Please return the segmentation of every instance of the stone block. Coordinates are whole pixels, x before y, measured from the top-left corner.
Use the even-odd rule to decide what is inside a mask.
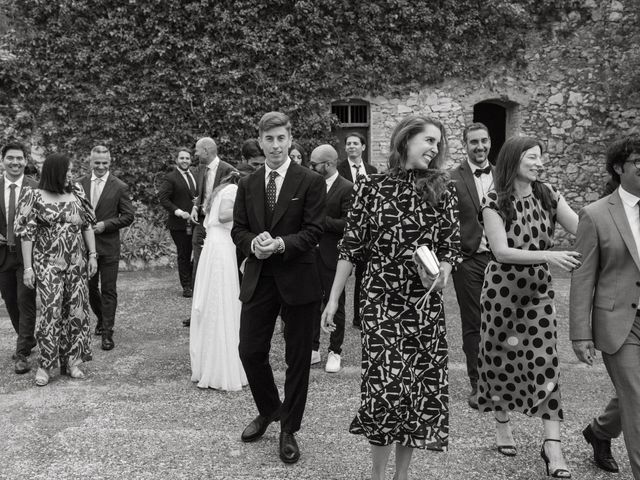
[[[614,11],[620,12],[624,10],[624,6],[621,2],[617,0],[613,0],[611,3],[610,8],[613,12]]]
[[[584,133],[584,128],[582,127],[576,127],[571,134],[572,138],[579,140],[583,139],[585,134]]]
[[[431,108],[433,112],[444,112],[451,111],[452,109],[452,105],[447,103],[448,104],[441,104],[433,105]]]
[[[571,105],[579,105],[583,103],[583,96],[581,93],[571,92],[569,93],[568,104]]]
[[[401,104],[397,106],[397,112],[400,114],[408,114],[413,112],[412,108],[405,105],[401,105]]]
[[[623,17],[623,14],[619,12],[611,12],[609,15],[608,20],[612,22],[616,22],[620,21]]]
[[[552,105],[562,105],[564,102],[564,97],[562,93],[558,93],[548,98],[548,103]]]
[[[564,129],[572,128],[573,124],[572,120],[566,120],[562,122],[561,127]]]

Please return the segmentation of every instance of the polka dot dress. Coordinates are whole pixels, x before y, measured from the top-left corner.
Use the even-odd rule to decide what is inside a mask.
[[[480,378],[478,384],[478,401],[480,411],[504,410],[516,411],[550,420],[563,420],[563,413],[560,399],[556,312],[553,302],[554,294],[548,264],[526,265],[504,264],[494,261],[488,263],[481,298],[481,335],[478,365]],[[512,197],[516,208],[516,218],[506,230],[509,247],[527,250],[545,250],[553,247],[553,235],[557,212],[545,210],[541,202],[532,195],[522,198]],[[482,207],[499,211],[496,193],[489,193]],[[551,187],[557,201],[560,195]]]

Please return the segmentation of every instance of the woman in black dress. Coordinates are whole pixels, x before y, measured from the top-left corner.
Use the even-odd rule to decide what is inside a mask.
[[[392,444],[396,444],[396,480],[406,479],[413,448],[444,449],[448,441],[448,400],[447,343],[441,290],[446,285],[453,266],[461,260],[460,254],[457,197],[442,168],[446,157],[446,140],[444,128],[439,121],[421,116],[408,116],[399,123],[392,134],[388,174],[373,175],[356,184],[354,201],[340,247],[340,257],[329,300],[323,314],[323,325],[331,331],[338,300],[355,262],[366,261],[366,267],[361,294],[362,330],[362,368],[360,408],[350,427],[352,433],[365,435],[372,446],[372,480],[383,479]],[[415,248],[426,244],[440,259],[440,272],[425,308],[416,307],[435,281],[418,269],[412,258]]]
[[[577,251],[551,251],[556,221],[574,235],[577,229],[578,217],[555,188],[537,180],[543,167],[542,145],[537,139],[528,137],[512,137],[505,142],[498,156],[494,177],[495,190],[484,199],[481,214],[490,249],[494,257],[487,266],[481,298],[481,335],[478,365],[479,369],[478,400],[480,411],[494,411],[496,422],[496,441],[500,454],[512,456],[517,454],[509,423],[509,411],[517,411],[543,419],[545,437],[541,454],[553,476],[559,478],[571,477],[560,447],[560,422],[563,418],[559,384],[559,368],[557,350],[557,327],[549,263],[570,271],[580,264]]]

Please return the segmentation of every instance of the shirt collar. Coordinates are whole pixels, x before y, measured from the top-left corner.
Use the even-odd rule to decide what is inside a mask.
[[[484,169],[488,166],[490,166],[490,164],[488,161],[484,168],[479,166],[478,166],[467,159],[467,162],[470,168],[472,173],[475,173],[475,171],[480,169]]]
[[[9,185],[13,184],[17,185],[17,189],[21,189],[24,177],[24,174],[18,178],[18,180],[11,182],[5,175],[5,188],[7,188],[10,186]]]
[[[628,192],[621,186],[620,186],[618,191],[621,198],[624,203],[629,207],[633,207],[637,204],[640,199],[640,198]]]
[[[105,184],[107,180],[109,175],[109,171],[108,171],[101,177],[100,177],[103,182],[104,180]],[[91,180],[92,182],[96,180],[98,177],[92,172]]]
[[[358,164],[349,159],[348,158],[348,162],[350,165],[352,169],[355,165],[356,166],[359,168],[363,167],[364,162],[361,158],[360,160],[360,163]]]
[[[287,160],[279,167],[276,170],[280,176],[284,178],[289,167],[290,167],[291,163],[291,159],[287,156]],[[268,166],[266,162],[265,163],[265,178],[268,179],[271,171],[273,170]]]
[[[325,179],[327,185],[331,185],[336,179],[339,174],[337,171],[332,175],[332,176]]]
[[[215,169],[219,166],[220,160],[218,156],[216,156],[213,160],[207,167],[207,168],[211,170]]]

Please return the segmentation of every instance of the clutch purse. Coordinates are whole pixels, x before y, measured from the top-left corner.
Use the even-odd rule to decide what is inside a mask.
[[[430,277],[436,277],[440,271],[439,267],[440,263],[436,256],[428,246],[424,245],[416,248],[413,257],[414,260],[417,265],[421,266]]]

